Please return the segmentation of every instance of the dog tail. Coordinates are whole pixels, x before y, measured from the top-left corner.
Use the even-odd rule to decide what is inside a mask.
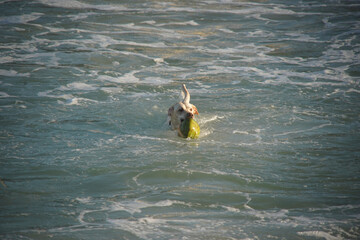
[[[182,90],[183,102],[185,105],[189,105],[190,103],[190,94],[187,89],[185,84],[182,84]]]

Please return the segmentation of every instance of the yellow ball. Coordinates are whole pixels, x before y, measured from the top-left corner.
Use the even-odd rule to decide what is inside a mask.
[[[197,122],[192,118],[187,118],[181,123],[179,135],[186,138],[190,138],[195,139],[199,137],[200,132],[200,128]]]

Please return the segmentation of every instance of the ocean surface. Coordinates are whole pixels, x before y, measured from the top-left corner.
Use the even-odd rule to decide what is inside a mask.
[[[289,239],[360,239],[360,2],[356,0],[298,1],[263,0],[251,1],[222,0],[179,1],[51,0],[15,1],[0,0],[0,239],[125,239],[238,239],[242,240]],[[179,100],[180,90],[184,82],[191,93],[191,103],[197,106],[200,114],[196,119],[202,129],[199,139],[183,139],[168,128],[166,121],[168,108]]]

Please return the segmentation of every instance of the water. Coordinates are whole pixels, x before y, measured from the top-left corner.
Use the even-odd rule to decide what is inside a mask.
[[[360,4],[356,1],[167,1],[118,1],[72,0],[1,1],[0,6],[0,179],[0,239],[337,239],[360,239],[360,234],[360,56]],[[166,126],[167,109],[179,99],[181,83],[186,83],[191,95],[191,101],[201,112],[197,120],[201,128],[201,137],[197,140],[181,139]]]

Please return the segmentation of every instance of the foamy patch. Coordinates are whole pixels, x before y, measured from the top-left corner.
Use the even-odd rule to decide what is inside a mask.
[[[0,58],[0,62],[5,61],[13,62],[16,61],[27,61],[33,63],[31,64],[35,63],[40,65],[44,65],[49,67],[52,66],[58,66],[59,62],[58,61],[62,58],[57,57],[55,52],[49,52],[45,53],[35,53],[23,54],[19,54],[17,58]],[[30,47],[30,49],[27,47],[31,45],[26,45],[24,48],[27,52],[32,51],[30,52],[34,52],[38,49],[36,48]],[[44,41],[35,37],[34,37],[35,41]]]
[[[91,12],[88,12],[84,13],[79,13],[72,15],[67,15],[67,18],[68,16],[71,20],[76,21],[80,20],[85,19],[92,15],[96,15],[99,13]]]
[[[324,124],[320,124],[322,125],[311,127],[313,128],[299,130],[295,131],[291,131],[277,134],[272,135],[275,137],[284,136],[285,136],[293,134],[303,133],[305,132],[309,132],[320,129],[325,127],[330,126],[333,124],[331,123],[328,123]]]
[[[282,209],[278,211],[259,211],[250,207],[248,207],[249,214],[258,218],[263,221],[272,221],[281,222],[282,219],[287,219],[289,211],[285,209]]]
[[[86,204],[90,203],[92,199],[90,198],[92,197],[87,197],[85,198],[76,198],[75,200],[81,203]]]
[[[67,105],[79,105],[79,98],[75,98],[77,97],[69,99],[64,103]]]
[[[171,82],[173,82],[169,79],[165,79],[157,77],[148,77],[146,78],[142,80],[141,79],[141,83],[151,84],[152,85],[162,85],[167,84]]]
[[[153,203],[143,201],[139,200],[135,200],[133,201],[119,202],[113,203],[111,207],[111,211],[125,211],[131,214],[137,213],[141,213],[143,209],[153,207],[166,207],[171,206],[174,204],[180,204],[184,205],[185,203],[179,201],[167,200],[157,202]]]
[[[90,102],[94,103],[98,103],[98,101],[90,99],[77,97],[73,97],[75,98],[68,99],[67,101],[63,102],[59,101],[59,103],[67,105],[81,105],[81,103],[86,103]]]
[[[287,39],[285,38],[284,40],[296,41],[309,42],[321,42],[321,41],[306,34],[299,33],[293,32],[291,32],[286,34],[287,36],[294,37],[292,38]]]
[[[340,236],[333,236],[330,234],[326,232],[322,231],[305,231],[303,232],[298,232],[297,234],[301,236],[306,236],[310,237],[323,238],[327,240],[340,240],[345,239]]]
[[[62,99],[65,101],[58,100],[59,105],[60,104],[69,105],[81,105],[81,102],[92,102],[97,103],[98,101],[85,98],[77,97],[71,94],[61,94],[57,95],[53,94],[52,93],[57,90],[61,91],[68,90],[68,88],[63,86],[61,87],[54,89],[56,90],[51,90],[40,92],[37,95],[40,97],[46,97],[51,98]]]
[[[112,87],[101,87],[100,89],[106,93],[113,94],[118,94],[123,92],[123,89],[119,87],[114,87],[110,86]]]
[[[241,211],[240,210],[236,208],[223,205],[213,204],[211,205],[210,206],[210,207],[215,208],[221,207],[222,208],[229,212],[237,213]]]
[[[94,41],[102,47],[106,48],[107,47],[110,45],[118,44],[120,45],[139,46],[143,47],[160,48],[164,48],[168,46],[166,44],[162,42],[146,43],[141,43],[132,41],[118,40],[115,39],[108,36],[96,34],[95,34],[93,35],[92,36],[92,40]]]
[[[152,20],[148,20],[150,21],[144,21],[140,23],[142,23],[152,25],[156,24],[156,21]]]
[[[113,61],[112,64],[114,66],[120,66],[120,63],[117,61]]]
[[[196,26],[200,25],[196,22],[192,20],[188,21],[182,22],[171,22],[159,24],[156,24],[156,26],[163,26],[172,25],[185,26],[189,25],[192,26]]]
[[[62,1],[54,0],[39,0],[37,1],[45,5],[47,5],[53,7],[65,8],[72,9],[93,9],[105,11],[123,11],[128,9],[120,5],[110,4],[112,5],[100,5],[88,4],[84,3],[74,0],[60,0]]]
[[[249,132],[245,131],[238,130],[234,130],[233,133],[234,134],[240,134],[245,135],[249,135]]]
[[[26,77],[30,76],[30,73],[19,73],[13,70],[8,70],[0,69],[0,74],[1,76],[14,77],[20,76],[21,77]]]
[[[159,219],[158,218],[156,222],[154,218],[146,217],[148,218],[142,218],[133,220],[121,219],[108,219],[107,221],[116,228],[129,232],[142,239],[149,239],[149,236],[160,232],[159,227],[159,225],[163,225],[162,226],[166,225],[166,221]]]
[[[202,117],[199,121],[199,124],[206,124],[206,123],[215,121],[219,119],[223,119],[226,117],[224,116],[220,116],[216,115],[214,116],[203,118]]]
[[[102,47],[106,48],[107,47],[110,45],[117,44],[120,42],[108,36],[102,35],[92,35],[92,40],[98,44]]]
[[[118,52],[127,56],[133,56],[142,57],[148,59],[152,59],[152,58],[144,54],[134,52],[124,51],[118,51]],[[156,62],[154,59],[153,60]]]
[[[74,96],[70,94],[64,94],[58,95],[50,94],[54,91],[53,90],[49,90],[47,91],[39,92],[37,95],[40,97],[58,98],[59,98],[67,100],[73,98],[74,98]]]
[[[360,93],[360,90],[352,88],[349,89],[345,92],[348,93],[352,93],[352,92],[356,93]]]
[[[231,172],[227,172],[221,171],[217,169],[212,169],[212,171],[210,172],[202,172],[211,175],[215,174],[225,176],[234,176],[244,180],[248,183],[253,182],[261,182],[263,179],[261,177],[253,175],[251,177],[249,176],[244,175],[240,173],[238,172],[240,171]]]
[[[240,212],[240,210],[236,208],[227,206],[222,206],[223,208],[230,212],[232,212],[236,213]]]
[[[172,235],[170,238],[174,238],[174,236],[183,236],[187,234],[195,232],[199,234],[206,233],[208,234],[212,232],[219,232],[219,229],[215,229],[216,227],[220,227],[224,225],[224,221],[219,219],[215,221],[204,219],[198,218],[195,214],[193,219],[187,217],[187,219],[182,219],[164,218],[161,216],[148,216],[136,219],[110,219],[107,221],[116,227],[123,230],[128,231],[139,237],[143,239],[148,239],[169,238],[169,234],[171,232],[176,233],[176,235]],[[188,216],[188,213],[177,213],[173,216]]]
[[[102,81],[106,81],[118,83],[137,83],[140,81],[139,78],[135,77],[136,76],[134,75],[140,71],[132,71],[130,72],[125,74],[119,77],[115,77],[106,75],[101,75],[97,78]]]
[[[4,17],[0,17],[0,25],[3,24],[25,24],[29,22],[33,21],[39,18],[43,15],[42,13],[38,13],[34,12],[35,13],[20,15],[16,15]]]
[[[235,32],[229,29],[221,28],[216,30],[226,33],[229,33],[230,34]]]
[[[15,97],[8,94],[5,92],[0,92],[0,98],[4,98]]]
[[[69,89],[80,90],[87,91],[96,90],[97,88],[89,84],[79,82],[75,82],[73,83],[67,84],[67,88]]]
[[[156,63],[161,64],[159,63],[164,63],[164,59],[162,58],[155,58],[153,59]]]
[[[117,41],[117,44],[127,45],[136,46],[146,47],[153,48],[165,48],[169,47],[164,43],[162,42],[150,43],[140,43],[131,41],[127,41],[121,40],[123,41]]]
[[[199,138],[202,138],[207,136],[213,133],[213,129],[203,128],[205,129],[201,128]]]

